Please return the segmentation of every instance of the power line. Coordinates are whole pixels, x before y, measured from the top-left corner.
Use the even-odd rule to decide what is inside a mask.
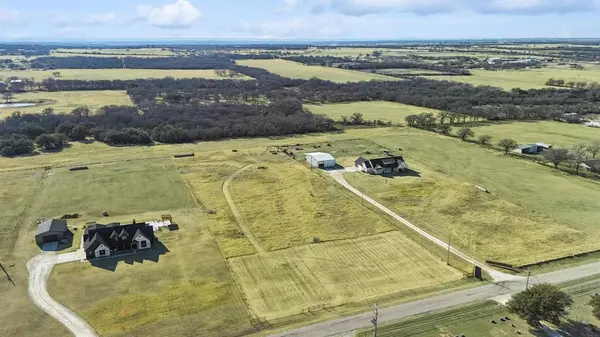
[[[373,305],[374,309],[374,316],[372,320],[371,321],[374,326],[374,332],[373,336],[376,337],[377,337],[378,328],[378,324],[379,312],[378,302]]]

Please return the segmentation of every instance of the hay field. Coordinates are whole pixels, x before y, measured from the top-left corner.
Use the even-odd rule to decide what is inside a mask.
[[[393,226],[384,219],[362,207],[359,202],[340,192],[337,185],[317,174],[307,167],[281,155],[272,160],[264,161],[245,170],[231,182],[230,191],[236,204],[254,236],[260,241],[262,247],[268,250],[274,250],[309,244],[316,238],[322,241],[328,241],[352,238],[394,230]],[[268,169],[258,169],[259,165]]]
[[[125,91],[109,90],[100,90],[96,91],[76,91],[54,92],[30,92],[15,94],[13,102],[40,102],[36,106],[16,108],[0,108],[0,119],[12,114],[13,112],[18,111],[25,113],[39,113],[46,108],[50,108],[54,109],[55,113],[68,113],[78,106],[87,105],[93,113],[99,108],[106,105],[133,105],[131,100]]]
[[[596,129],[577,124],[572,124],[550,121],[537,121],[535,122],[519,122],[500,124],[490,123],[472,127],[472,130],[477,134],[487,134],[492,136],[494,144],[504,138],[511,138],[515,140],[519,143],[530,143],[543,142],[552,144],[556,147],[563,148],[568,148],[578,143],[588,143],[592,141],[600,139],[600,129]]]
[[[394,293],[437,285],[460,279],[463,275],[440,260],[399,232],[391,232],[357,239],[310,245],[285,250],[230,259],[229,263],[240,281],[243,290],[250,303],[251,310],[260,317],[274,318],[292,314],[298,314],[301,310],[313,305],[326,304],[334,305],[382,297]]]
[[[438,237],[447,238],[452,233],[452,242],[466,251],[483,259],[496,259],[510,263],[521,264],[558,257],[600,248],[600,236],[596,230],[600,216],[600,183],[570,176],[550,168],[526,161],[520,160],[455,139],[413,130],[404,130],[403,135],[380,137],[375,142],[389,148],[400,147],[409,167],[418,172],[421,177],[398,177],[393,179],[357,174],[345,174],[350,183]],[[489,189],[491,194],[484,194],[475,189],[475,184]]]
[[[303,106],[314,114],[323,114],[337,121],[341,120],[342,115],[349,117],[354,113],[362,113],[365,120],[381,120],[388,122],[405,124],[405,117],[412,114],[429,113],[433,113],[437,115],[438,110],[431,109],[399,103],[378,101],[372,102],[359,102],[347,103],[325,104],[317,105],[307,104]]]
[[[0,71],[0,79],[9,77],[32,78],[36,81],[41,81],[48,78],[55,78],[52,73],[58,70],[61,75],[56,79],[73,80],[128,80],[152,78],[163,78],[167,77],[182,78],[228,79],[230,78],[220,76],[215,74],[214,70],[206,69],[191,70],[175,69],[81,69],[59,69],[47,71],[39,70],[13,71],[8,70]],[[253,79],[242,74],[237,80]]]
[[[340,83],[376,80],[387,81],[393,81],[402,80],[397,78],[381,75],[364,72],[328,67],[316,66],[308,66],[295,62],[284,60],[276,59],[274,60],[240,60],[236,62],[241,65],[266,69],[268,71],[285,77],[303,79],[309,79],[314,77]]]
[[[175,56],[176,54],[170,50],[159,48],[143,48],[125,49],[117,48],[109,49],[111,48],[103,49],[92,48],[86,49],[66,49],[60,48],[52,51],[50,56],[58,57],[81,56],[108,57],[164,57]]]
[[[546,88],[545,82],[550,78],[561,78],[570,81],[600,82],[600,67],[596,66],[589,66],[582,70],[565,69],[549,67],[540,69],[516,70],[487,71],[483,70],[471,70],[472,76],[451,76],[435,77],[439,80],[449,80],[477,85],[486,85],[499,87],[508,90],[515,88],[528,89],[537,89]]]

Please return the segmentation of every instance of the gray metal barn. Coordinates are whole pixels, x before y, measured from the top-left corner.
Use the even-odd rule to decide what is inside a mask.
[[[327,153],[317,152],[313,153],[306,153],[306,160],[312,167],[325,169],[332,168],[336,167],[336,162],[335,158],[331,155]]]
[[[67,225],[67,220],[62,220],[53,219],[42,222],[38,227],[35,238],[36,238],[36,243],[41,246],[46,243],[53,242],[58,242],[66,237],[68,232]]]

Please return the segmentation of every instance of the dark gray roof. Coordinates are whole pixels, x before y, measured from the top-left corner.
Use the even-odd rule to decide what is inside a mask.
[[[128,224],[113,223],[106,225],[98,224],[87,226],[85,229],[83,237],[84,243],[84,248],[87,253],[91,253],[101,244],[109,248],[116,248],[125,245],[130,245],[136,235],[141,234],[149,240],[153,241],[155,237],[152,225],[144,223]]]
[[[39,225],[37,230],[36,235],[42,234],[50,232],[66,232],[67,230],[67,222],[66,220],[58,219],[51,219],[53,220],[48,220],[43,222]]]
[[[375,167],[379,166],[383,168],[390,167],[397,167],[399,163],[404,162],[404,160],[402,156],[394,156],[390,157],[373,159],[369,159],[374,168]]]
[[[588,166],[595,170],[600,170],[600,159],[592,159],[590,160],[584,161],[583,163]]]
[[[365,162],[366,161],[368,160],[362,157],[360,157],[356,160],[355,161],[355,165],[359,165]]]

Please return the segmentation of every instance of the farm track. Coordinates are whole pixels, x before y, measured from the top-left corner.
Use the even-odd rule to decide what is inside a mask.
[[[236,172],[227,178],[227,179],[223,184],[222,190],[225,198],[230,208],[230,209],[236,220],[240,229],[252,244],[258,253],[263,253],[267,251],[261,246],[259,242],[254,236],[250,230],[246,221],[242,215],[237,207],[229,190],[229,186],[233,179],[239,176],[244,170],[248,169],[252,165],[247,165]]]

